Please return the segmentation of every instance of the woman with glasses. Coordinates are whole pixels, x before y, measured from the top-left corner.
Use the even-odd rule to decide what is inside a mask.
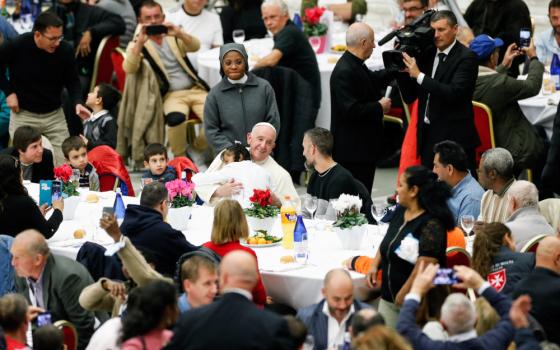
[[[21,163],[13,156],[5,154],[0,154],[0,233],[14,237],[19,233],[27,229],[35,229],[45,236],[46,239],[50,238],[57,230],[63,219],[63,210],[64,206],[63,199],[56,200],[52,202],[52,208],[50,208],[45,204],[39,207],[28,194],[26,189],[23,185]],[[54,210],[51,216],[47,221],[44,216],[50,209]]]
[[[210,241],[202,245],[212,250],[222,257],[228,253],[235,250],[243,250],[251,254],[257,259],[256,253],[250,248],[240,244],[240,239],[247,239],[249,235],[249,229],[244,211],[238,202],[234,200],[226,199],[219,202],[214,209],[214,217]],[[263,306],[266,302],[266,291],[262,282],[260,275],[258,282],[253,291],[253,302],[258,305]]]

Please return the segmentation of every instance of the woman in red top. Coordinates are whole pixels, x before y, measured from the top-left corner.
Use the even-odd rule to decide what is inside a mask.
[[[223,200],[215,206],[214,213],[213,226],[211,236],[211,241],[202,245],[212,250],[222,257],[228,253],[235,250],[243,250],[251,254],[257,259],[255,252],[251,248],[243,246],[239,243],[240,238],[248,238],[249,230],[247,222],[243,210],[237,201],[233,200]],[[259,280],[252,292],[253,296],[253,303],[263,307],[266,302],[266,291],[259,273]]]

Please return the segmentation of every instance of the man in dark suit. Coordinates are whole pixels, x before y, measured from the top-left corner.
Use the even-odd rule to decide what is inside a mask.
[[[21,162],[22,171],[24,180],[28,180],[34,183],[38,183],[42,180],[50,180],[54,179],[54,174],[53,170],[54,166],[53,159],[53,155],[51,151],[44,148],[42,142],[42,135],[39,130],[31,126],[24,125],[15,130],[13,140],[13,146],[2,150],[1,153],[10,154]]]
[[[353,285],[351,277],[347,271],[342,269],[333,269],[326,274],[324,281],[324,286],[322,290],[324,297],[322,301],[299,310],[297,316],[307,326],[309,333],[314,337],[314,349],[318,350],[336,348],[343,344],[344,340],[344,334],[348,329],[352,321],[354,314],[363,309],[371,307],[369,305],[355,300],[353,296]]]
[[[257,282],[258,276],[257,267],[255,258],[245,251],[233,251],[223,257],[220,267],[220,286],[222,295],[221,299],[209,305],[194,309],[185,313],[174,328],[174,336],[164,350],[179,349],[183,350],[192,349],[217,349],[239,350],[250,349],[291,349],[295,346],[291,342],[288,326],[285,320],[280,317],[265,310],[259,309],[252,301],[251,291]]]
[[[366,23],[355,23],[350,26],[346,34],[347,50],[337,62],[330,79],[331,103],[331,131],[334,136],[334,158],[356,178],[365,185],[370,193],[372,188],[374,179],[377,156],[381,145],[384,113],[388,112],[391,106],[391,100],[382,96],[381,92],[395,76],[384,70],[372,72],[364,65],[364,61],[370,57],[375,47],[373,30]]]
[[[440,266],[436,264],[429,264],[424,270],[424,264],[421,264],[410,290],[400,311],[396,330],[407,339],[415,350],[431,350],[506,349],[513,339],[515,334],[514,328],[508,316],[511,302],[507,297],[499,293],[475,271],[465,266],[455,266],[455,272],[460,282],[454,286],[464,289],[472,288],[480,295],[487,299],[500,316],[500,320],[492,329],[482,336],[478,337],[474,327],[477,318],[474,304],[463,293],[454,293],[449,295],[442,306],[440,320],[449,335],[448,341],[437,341],[429,338],[416,323],[416,313],[422,297],[433,287],[433,282]]]
[[[472,101],[478,70],[477,58],[475,54],[456,40],[458,27],[455,15],[449,11],[438,11],[431,18],[431,27],[435,30],[434,39],[435,47],[424,51],[417,59],[403,53],[403,60],[410,78],[398,76],[398,83],[405,102],[411,103],[418,98],[417,152],[421,157],[422,164],[430,169],[433,165],[433,148],[435,144],[445,140],[454,141],[461,145],[467,154],[469,161],[469,168],[474,174],[475,164],[475,149],[480,143],[474,123]]]
[[[94,315],[81,307],[79,303],[80,292],[94,281],[84,266],[77,262],[66,257],[51,255],[46,240],[40,233],[34,230],[27,230],[18,234],[14,240],[11,249],[13,265],[17,275],[16,284],[17,291],[27,298],[30,305],[39,307],[51,313],[53,322],[60,320],[67,320],[75,326],[78,334],[78,349],[85,349],[94,330]]]
[[[531,313],[544,329],[548,340],[560,345],[560,335],[558,331],[560,330],[560,298],[558,297],[560,294],[560,239],[557,237],[546,237],[540,243],[537,250],[535,268],[531,274],[518,283],[513,293],[514,298],[526,294],[530,295],[532,304]]]

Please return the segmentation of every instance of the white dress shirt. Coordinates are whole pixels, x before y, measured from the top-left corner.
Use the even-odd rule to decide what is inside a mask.
[[[328,332],[327,336],[329,349],[333,348],[335,349],[344,342],[344,334],[346,331],[346,324],[349,318],[355,311],[354,305],[352,304],[349,311],[340,323],[331,315],[328,307],[328,303],[325,301],[322,312],[327,316],[328,320]]]

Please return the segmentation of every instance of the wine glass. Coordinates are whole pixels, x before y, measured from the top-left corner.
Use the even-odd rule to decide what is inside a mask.
[[[474,226],[474,216],[472,215],[462,215],[460,219],[460,223],[462,228],[468,237],[469,235],[470,237],[470,232],[471,232]]]
[[[374,219],[376,220],[378,229],[377,229],[379,234],[381,234],[381,225],[383,224],[381,220],[386,214],[387,212],[387,206],[385,203],[381,202],[373,202],[372,206],[371,207],[371,213]]]
[[[312,221],[314,218],[314,213],[317,208],[318,202],[318,198],[308,194],[304,198],[304,206],[306,210],[310,213]]]
[[[232,36],[235,43],[241,44],[244,42],[245,38],[245,33],[243,29],[236,29],[232,31]]]
[[[309,42],[311,46],[315,53],[318,53],[319,50],[321,45],[321,38],[317,36],[313,36],[309,37]]]

